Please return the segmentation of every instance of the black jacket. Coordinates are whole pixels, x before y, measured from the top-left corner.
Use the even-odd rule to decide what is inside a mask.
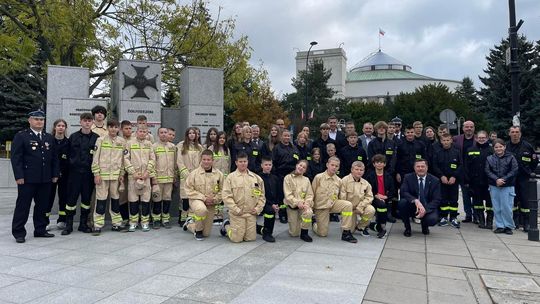
[[[307,144],[303,147],[297,144],[295,144],[295,146],[297,149],[299,153],[299,157],[300,159],[309,160],[307,161],[311,160],[311,149],[309,145]]]
[[[260,167],[261,162],[262,152],[257,149],[257,145],[253,143],[247,143],[243,141],[238,143],[233,144],[233,148],[230,151],[231,155],[230,160],[231,158],[231,172],[236,171],[236,166],[235,162],[237,158],[238,153],[243,152],[247,154],[248,158],[248,169],[253,172],[257,173],[261,172],[261,165]]]
[[[426,150],[425,146],[423,142],[418,140],[409,141],[405,139],[401,141],[401,142],[397,149],[397,157],[396,172],[400,174],[403,179],[403,175],[414,172],[414,166],[415,160],[421,158],[426,159]]]
[[[326,148],[327,144],[332,143],[335,145],[336,145],[336,141],[332,139],[329,136],[328,138],[325,142],[320,136],[316,141],[313,142],[312,148],[314,148],[316,147],[320,149],[321,155],[321,162],[325,164],[326,164],[327,161],[329,157]],[[336,150],[337,152],[337,148],[336,146]]]
[[[453,177],[461,181],[462,177],[463,166],[461,162],[460,151],[452,146],[448,149],[443,148],[433,155],[433,174],[438,178],[445,176],[448,178]]]
[[[285,145],[282,143],[277,144],[272,151],[272,160],[273,164],[272,171],[278,178],[283,179],[286,175],[290,173],[294,170],[299,159],[299,153],[297,148],[291,143]]]
[[[264,185],[266,202],[264,203],[267,205],[279,204],[279,192],[280,194],[279,187],[280,189],[279,184],[280,184],[277,177],[271,173],[269,174],[259,173],[260,177],[263,179]]]
[[[314,177],[318,174],[324,172],[326,169],[326,164],[321,161],[320,162],[316,162],[312,160],[310,161],[309,162],[308,169],[306,175],[306,177],[308,177],[310,181],[313,181]]]
[[[370,161],[368,161],[369,166],[368,166],[371,170],[373,167],[371,160],[372,157],[377,154],[383,154],[386,158],[386,165],[385,169],[389,174],[393,175],[395,171],[397,158],[397,145],[395,141],[387,138],[383,142],[383,138],[378,137],[371,141],[368,146],[368,155],[370,155]]]
[[[68,158],[69,148],[69,141],[67,137],[62,138],[64,139],[58,139],[54,138],[55,146],[55,152],[59,160],[60,170],[60,175],[63,177],[67,176],[69,169],[69,162]]]
[[[357,144],[357,146],[353,147],[348,144],[340,150],[338,154],[340,160],[340,164],[339,175],[342,178],[348,175],[351,171],[351,166],[353,162],[358,161],[362,161],[366,167],[368,162],[366,153],[361,145]]]
[[[55,152],[54,139],[51,135],[45,132],[41,132],[41,141],[31,129],[25,129],[16,134],[13,141],[11,150],[12,154],[11,161],[15,179],[24,179],[24,183],[51,183],[53,177],[59,177],[59,165],[58,158]]]
[[[84,134],[79,130],[71,135],[69,138],[69,148],[68,157],[69,161],[70,171],[76,171],[80,173],[91,173],[91,166],[93,158],[93,154],[96,148],[95,144],[98,137],[100,137],[96,133],[92,132],[88,134]]]
[[[424,195],[426,200],[426,204],[423,204],[427,212],[434,211],[438,210],[441,199],[441,185],[438,179],[434,176],[428,173],[425,178],[424,191]],[[401,198],[411,203],[416,199],[419,199],[419,189],[418,180],[415,172],[405,175],[400,190],[400,194]]]
[[[474,146],[469,148],[466,155],[464,166],[464,178],[465,184],[468,184],[481,186],[488,185],[488,181],[487,176],[485,172],[486,161],[488,156],[493,154],[493,149],[487,141],[485,144],[478,143]]]
[[[507,143],[507,151],[513,154],[519,166],[519,170],[518,177],[530,177],[531,173],[535,170],[538,164],[538,158],[531,144],[526,141],[522,140],[517,144],[514,144],[510,142]]]
[[[392,177],[388,172],[384,171],[383,179],[384,181],[384,189],[386,193],[382,194],[388,197],[388,200],[391,200],[394,196],[395,198],[397,193],[396,191],[393,178]],[[379,194],[378,191],[378,181],[377,176],[375,170],[371,170],[366,174],[365,178],[370,184],[372,188],[372,191],[374,195]]]
[[[485,172],[488,178],[488,184],[496,186],[496,180],[500,178],[504,179],[506,182],[503,187],[515,186],[516,177],[518,173],[518,164],[513,154],[505,150],[505,154],[501,157],[499,157],[495,154],[488,156],[486,163]]]

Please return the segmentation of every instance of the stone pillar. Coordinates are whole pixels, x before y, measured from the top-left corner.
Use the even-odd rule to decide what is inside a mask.
[[[223,130],[224,103],[223,98],[223,69],[199,67],[185,67],[180,76],[181,92],[181,96],[180,119],[181,127],[179,131],[183,135],[184,130],[189,127],[197,127],[201,129],[201,138],[203,142],[210,127],[214,127],[219,130]]]
[[[148,120],[149,129],[156,139],[157,131],[161,124],[161,66],[160,62],[121,59],[118,64],[118,68],[114,74],[111,91],[112,107],[121,122],[123,120],[128,120],[135,124],[138,115],[145,115]]]

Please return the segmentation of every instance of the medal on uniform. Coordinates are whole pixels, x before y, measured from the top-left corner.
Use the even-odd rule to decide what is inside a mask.
[[[46,142],[44,144],[47,150],[49,150],[49,144],[50,143]]]

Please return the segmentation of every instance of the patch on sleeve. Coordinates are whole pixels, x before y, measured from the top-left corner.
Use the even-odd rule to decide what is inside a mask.
[[[124,149],[123,154],[126,155],[130,152],[126,149]]]

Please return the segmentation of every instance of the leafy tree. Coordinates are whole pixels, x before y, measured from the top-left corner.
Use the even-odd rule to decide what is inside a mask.
[[[484,71],[487,77],[479,77],[484,86],[480,89],[479,94],[486,104],[485,114],[489,123],[498,134],[503,137],[506,136],[508,129],[512,122],[511,82],[511,78],[508,67],[505,62],[505,52],[509,45],[508,39],[504,39],[499,45],[494,46],[486,57],[488,62],[487,67]],[[538,57],[540,53],[538,46],[526,40],[524,36],[518,37],[518,61],[520,69],[520,76],[519,80],[520,92],[520,105],[521,123],[523,127],[523,134],[529,141],[534,142],[538,145],[540,136],[540,129],[534,127],[538,125],[538,116],[540,115],[539,100],[534,98],[540,88],[538,84]]]
[[[115,72],[118,60],[122,58],[162,61],[162,78],[163,92],[167,92],[169,88],[178,88],[181,70],[187,65],[220,68],[224,70],[224,96],[226,107],[233,110],[235,101],[250,95],[261,87],[260,83],[266,75],[261,72],[262,67],[254,68],[248,63],[252,52],[245,35],[235,35],[235,18],[222,19],[219,11],[215,17],[211,15],[206,0],[195,0],[183,5],[171,0],[101,0],[79,1],[31,1],[5,0],[0,3],[0,40],[2,44],[0,51],[0,75],[25,71],[31,66],[41,67],[37,75],[40,85],[39,92],[45,92],[46,66],[50,64],[86,67],[90,69],[91,82],[89,94],[95,97],[108,97],[111,77]]]
[[[347,112],[350,113],[351,118],[355,123],[357,130],[361,130],[362,127],[365,122],[370,122],[375,123],[378,121],[389,121],[390,117],[389,108],[383,104],[375,101],[365,102],[367,103],[359,102],[352,102],[347,106]]]
[[[170,88],[168,88],[164,95],[162,99],[162,103],[163,107],[175,107],[179,105],[180,103],[180,98],[179,93]]]
[[[447,86],[440,84],[430,84],[417,88],[411,93],[400,93],[395,99],[394,104],[391,110],[391,117],[398,116],[403,120],[404,126],[411,125],[414,121],[418,120],[422,121],[425,126],[437,126],[441,124],[439,117],[440,112],[447,108],[454,110],[459,117],[463,116],[466,120],[473,119],[473,114],[466,102],[460,99],[457,95],[450,92]]]

